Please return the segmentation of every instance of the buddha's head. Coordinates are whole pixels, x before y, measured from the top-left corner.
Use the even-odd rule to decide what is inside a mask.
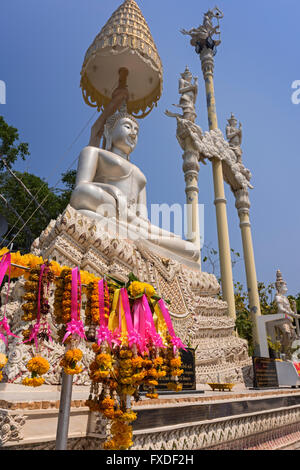
[[[137,145],[139,129],[139,125],[134,117],[125,112],[116,112],[112,117],[107,120],[104,131],[104,134],[106,141],[105,149],[127,157],[130,155]]]

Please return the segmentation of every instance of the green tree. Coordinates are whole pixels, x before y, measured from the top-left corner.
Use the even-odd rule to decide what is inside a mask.
[[[70,200],[71,195],[74,188],[75,188],[76,176],[77,171],[73,169],[66,172],[65,171],[62,175],[61,181],[65,186],[65,188],[57,190],[60,195],[61,206],[61,210],[62,210],[66,207]]]
[[[22,173],[16,171],[15,174],[31,192],[32,194],[36,195],[36,199],[38,203],[43,203],[44,211],[39,210],[35,204],[33,204],[31,196],[26,192],[21,184],[8,171],[0,173],[0,190],[2,203],[0,209],[0,213],[5,217],[8,222],[8,242],[14,239],[14,250],[19,250],[22,252],[28,252],[32,243],[40,234],[43,229],[47,226],[51,219],[56,218],[62,209],[62,202],[58,194],[53,191],[44,180],[37,176],[26,172]]]
[[[28,148],[28,143],[19,142],[19,137],[18,130],[12,126],[8,125],[4,120],[3,116],[0,116],[0,172],[5,169],[4,158],[6,163],[10,169],[14,163],[19,159],[25,160],[26,156],[30,155]]]
[[[29,251],[31,245],[35,238],[39,236],[42,230],[46,228],[51,219],[55,219],[65,208],[69,201],[71,193],[75,185],[76,171],[72,170],[66,172],[62,174],[62,181],[65,186],[63,189],[57,189],[51,188],[45,180],[33,174],[26,172],[21,172],[13,170],[14,164],[19,160],[25,160],[29,154],[30,156],[28,143],[20,142],[18,130],[12,126],[8,125],[2,116],[0,116],[0,212],[6,219],[8,223],[7,239],[0,240],[2,246],[9,244],[14,239],[14,250],[19,250],[23,252]]]

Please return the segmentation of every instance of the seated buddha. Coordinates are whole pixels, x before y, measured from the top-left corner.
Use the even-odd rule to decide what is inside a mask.
[[[80,213],[102,224],[106,224],[107,230],[115,230],[118,235],[135,241],[145,240],[164,256],[171,258],[173,254],[181,261],[199,262],[200,252],[194,244],[182,239],[178,236],[152,224],[148,218],[146,195],[146,177],[137,166],[130,162],[129,157],[137,145],[139,129],[138,123],[134,117],[122,111],[116,113],[108,119],[104,128],[104,149],[91,145],[85,147],[81,152],[79,158],[75,188],[71,196],[70,205]]]

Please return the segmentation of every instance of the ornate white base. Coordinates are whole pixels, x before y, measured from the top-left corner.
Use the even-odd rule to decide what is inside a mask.
[[[225,396],[213,395],[209,391],[199,398],[185,398],[174,396],[170,399],[155,400],[133,408],[142,414],[142,409],[150,411],[151,416],[161,415],[161,424],[149,427],[149,417],[140,418],[138,430],[134,430],[134,444],[131,450],[231,450],[274,450],[299,446],[300,400],[300,391],[274,390],[254,393],[229,393]],[[2,399],[0,403],[0,448],[16,450],[54,450],[57,425],[60,387],[45,386],[43,390],[29,390],[19,385],[2,385],[0,387]],[[70,417],[68,449],[81,450],[101,450],[106,436],[106,421],[96,413],[90,413],[84,403],[88,391],[83,387],[74,387],[73,392]],[[177,424],[168,422],[170,413],[173,421],[175,416],[179,418]],[[221,406],[225,412],[221,417],[217,414]],[[15,399],[6,400],[8,394]],[[235,409],[234,413],[230,412],[231,406]],[[199,406],[204,408],[199,412]],[[252,406],[252,412],[247,408]],[[235,414],[240,410],[240,414]]]
[[[249,382],[252,367],[248,352],[247,342],[237,337],[234,331],[234,321],[227,315],[227,304],[218,298],[220,287],[215,276],[184,265],[173,259],[160,257],[149,249],[146,244],[123,239],[114,238],[111,234],[96,226],[95,222],[68,206],[66,210],[57,220],[53,220],[32,246],[33,253],[71,267],[77,266],[97,275],[110,274],[125,281],[131,271],[142,281],[151,283],[160,295],[171,301],[171,315],[176,332],[187,345],[196,348],[196,364],[197,384],[216,381],[240,383]],[[31,353],[27,345],[16,345],[20,342],[14,339],[9,342],[9,361],[4,371],[9,382],[20,383],[25,372],[25,360]],[[7,315],[10,321],[12,330],[17,334],[26,326],[21,320],[22,311],[20,307],[23,293],[22,285],[24,281],[21,279],[13,286],[7,307]],[[44,352],[54,367],[45,377],[48,384],[59,384],[59,369],[56,365],[58,356],[62,354],[61,347],[55,341],[46,345]],[[77,377],[78,384],[88,384],[88,377],[86,367],[84,373]],[[4,300],[5,288],[1,292]],[[87,352],[86,359],[90,358]]]

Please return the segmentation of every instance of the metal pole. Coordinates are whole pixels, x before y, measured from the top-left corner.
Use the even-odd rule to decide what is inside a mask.
[[[65,374],[64,370],[62,373],[62,382],[60,398],[60,404],[58,420],[56,439],[56,445],[55,450],[67,450],[68,433],[71,403],[73,375]]]

